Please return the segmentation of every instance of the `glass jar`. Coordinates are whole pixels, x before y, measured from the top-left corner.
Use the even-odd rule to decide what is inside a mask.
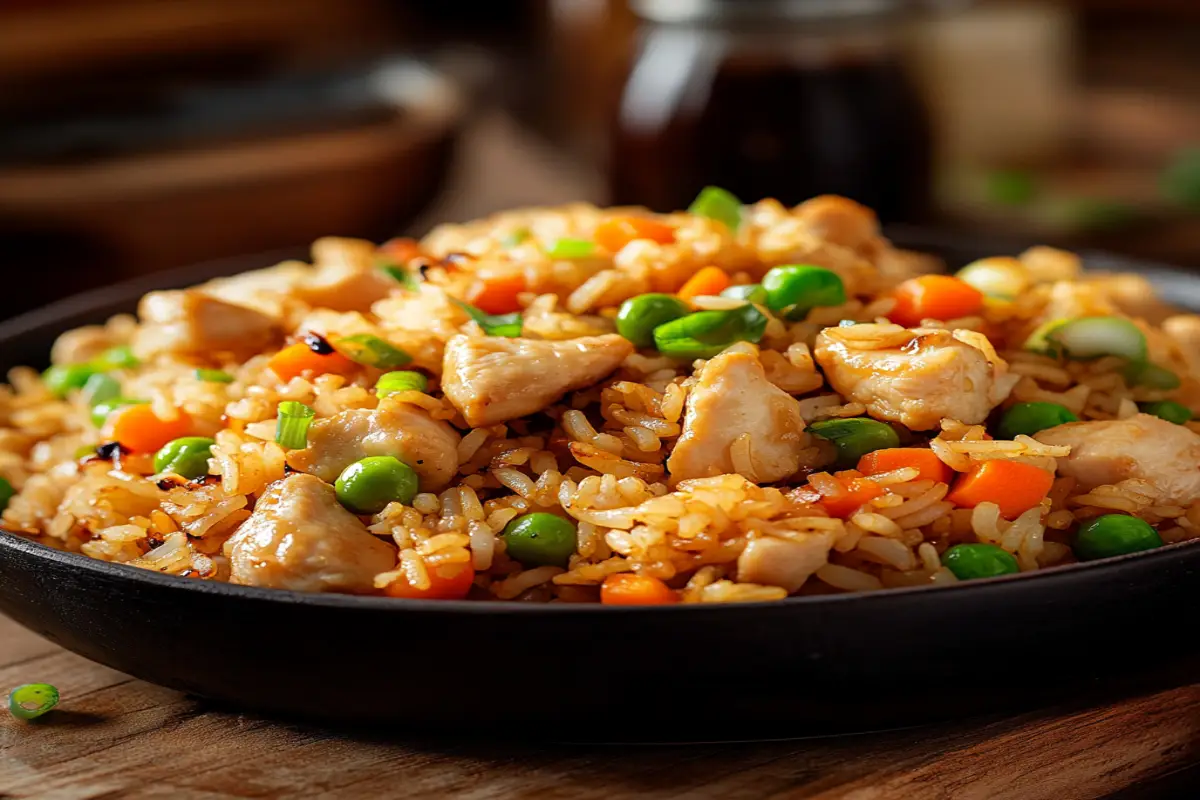
[[[704,185],[720,185],[748,202],[772,196],[790,205],[825,192],[844,195],[874,208],[884,221],[920,221],[930,210],[932,148],[926,112],[901,60],[902,39],[898,16],[905,0],[634,0],[641,22],[639,49],[622,94],[611,139],[610,192],[614,203],[645,205],[661,211],[685,208]]]

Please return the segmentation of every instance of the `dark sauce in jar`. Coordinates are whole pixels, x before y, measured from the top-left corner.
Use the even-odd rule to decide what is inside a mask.
[[[616,204],[641,204],[662,211],[686,208],[702,187],[713,184],[729,190],[748,203],[771,196],[791,205],[820,194],[842,194],[875,209],[883,221],[919,221],[930,211],[932,145],[926,110],[905,69],[887,21],[869,19],[791,23],[759,16],[749,20],[712,19],[673,24],[646,23],[641,48],[626,85],[612,138],[611,199]]]

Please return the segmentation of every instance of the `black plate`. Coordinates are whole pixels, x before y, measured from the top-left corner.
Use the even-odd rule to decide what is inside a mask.
[[[1100,563],[945,587],[792,599],[764,604],[630,608],[592,606],[410,601],[273,591],[169,577],[58,551],[0,532],[0,612],[76,653],[138,677],[230,704],[287,716],[387,725],[398,731],[444,729],[477,735],[565,740],[713,740],[830,734],[895,727],[1067,701],[1084,702],[1193,681],[1200,665],[1200,639],[1191,631],[1192,610],[1200,606],[1200,546],[1184,544]],[[94,293],[0,325],[1,367],[42,361],[58,331],[130,308],[150,285],[144,281]],[[1200,308],[1200,281],[1167,269],[1104,257],[1097,266],[1148,271],[1161,278],[1172,299]],[[946,254],[952,264],[1006,249],[1003,244],[958,242],[904,232],[903,242]],[[158,277],[154,286],[180,285],[272,262],[260,258],[215,264]]]

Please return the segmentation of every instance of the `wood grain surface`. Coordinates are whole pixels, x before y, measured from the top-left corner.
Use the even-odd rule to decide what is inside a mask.
[[[1200,780],[1191,768],[1200,763],[1200,684],[1104,708],[1034,715],[834,739],[678,746],[580,746],[516,743],[500,718],[464,720],[462,740],[426,740],[287,724],[211,707],[203,701],[138,681],[62,650],[0,617],[0,690],[25,682],[51,682],[63,692],[60,707],[38,721],[22,722],[5,714],[0,723],[0,799],[111,800],[118,798],[438,798],[442,797],[495,798],[812,798],[816,800],[993,800],[1190,797]]]

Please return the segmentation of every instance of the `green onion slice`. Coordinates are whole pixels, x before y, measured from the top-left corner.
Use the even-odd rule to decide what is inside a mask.
[[[560,238],[552,243],[547,250],[547,254],[552,258],[563,259],[576,259],[590,257],[595,251],[596,247],[595,243],[589,240],[574,238]]]
[[[719,221],[725,224],[731,233],[736,233],[741,225],[743,204],[736,196],[726,190],[713,186],[703,188],[688,209],[690,213]]]
[[[195,377],[201,381],[215,383],[230,383],[235,380],[234,376],[224,370],[199,368],[195,372]]]
[[[286,449],[304,449],[307,445],[307,432],[315,414],[314,409],[302,403],[295,401],[284,401],[279,404],[276,437],[276,442]]]
[[[11,714],[19,719],[30,720],[40,717],[55,707],[59,701],[59,693],[56,687],[43,683],[20,685],[11,691],[8,700],[8,707]]]
[[[1123,317],[1109,316],[1079,318],[1069,321],[1046,334],[1045,338],[1050,343],[1061,347],[1067,357],[1073,359],[1087,359],[1110,355],[1124,358],[1141,363],[1147,359],[1147,344],[1144,334],[1134,323]]]
[[[376,336],[368,334],[360,334],[340,339],[336,344],[336,349],[355,362],[380,369],[388,370],[405,365],[413,360],[409,354]]]
[[[1049,339],[1049,336],[1072,320],[1065,318],[1058,318],[1046,322],[1038,326],[1027,338],[1023,346],[1026,351],[1032,352],[1053,357],[1060,355],[1060,349],[1056,343]]]
[[[451,297],[453,302],[465,311],[483,330],[487,335],[514,338],[520,337],[523,329],[523,316],[518,312],[499,315],[489,315],[474,306]]]
[[[107,350],[91,363],[99,369],[133,368],[139,365],[140,361],[134,354],[130,345],[119,345]]]
[[[376,384],[376,395],[381,399],[391,394],[407,391],[425,392],[428,387],[428,380],[425,375],[414,371],[395,371],[386,373],[380,377]]]
[[[6,478],[0,477],[0,512],[6,509],[11,498],[15,495],[16,491],[10,482]],[[94,453],[94,446],[92,450]]]
[[[523,243],[529,239],[533,233],[527,228],[521,227],[512,231],[500,240],[501,247],[505,249],[510,249]]]
[[[1135,362],[1128,364],[1123,372],[1124,379],[1129,386],[1142,386],[1158,390],[1171,390],[1179,388],[1181,380],[1174,372],[1149,362]]]
[[[88,378],[82,389],[82,396],[86,404],[90,407],[94,407],[99,404],[120,396],[122,387],[118,381],[105,373],[97,373]]]
[[[380,261],[378,267],[386,274],[407,289],[415,291],[418,287],[419,282],[413,273],[404,266],[392,262],[384,261]]]

